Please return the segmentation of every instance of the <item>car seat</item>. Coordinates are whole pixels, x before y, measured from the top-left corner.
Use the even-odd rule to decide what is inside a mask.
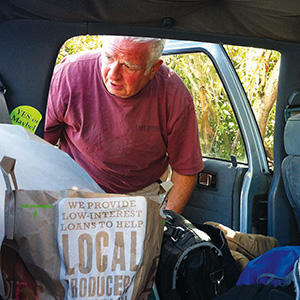
[[[282,170],[283,180],[287,196],[290,203],[294,211],[296,218],[299,231],[300,229],[300,113],[292,116],[287,120],[284,131],[284,145],[287,156],[282,162]]]

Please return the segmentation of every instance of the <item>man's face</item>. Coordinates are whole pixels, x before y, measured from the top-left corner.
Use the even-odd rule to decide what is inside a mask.
[[[133,43],[122,38],[112,38],[105,43],[102,56],[102,75],[105,86],[110,93],[121,98],[128,98],[135,95],[146,85],[149,80],[153,78],[161,63],[161,61],[157,61],[151,69],[147,70],[150,55],[151,43]]]

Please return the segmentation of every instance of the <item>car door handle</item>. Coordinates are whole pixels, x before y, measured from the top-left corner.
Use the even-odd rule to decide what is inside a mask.
[[[209,187],[216,187],[216,177],[215,175],[203,172],[200,172],[198,178],[198,184],[202,186]]]

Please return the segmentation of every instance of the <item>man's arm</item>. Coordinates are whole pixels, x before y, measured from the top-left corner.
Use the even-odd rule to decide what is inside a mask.
[[[51,84],[47,104],[46,114],[45,118],[44,137],[45,140],[54,145],[56,145],[60,137],[61,137],[64,126],[63,125],[63,117],[65,113],[66,109],[66,104],[62,101],[57,101],[61,99],[59,86],[61,86],[57,83],[59,79],[58,80],[54,74]]]
[[[62,133],[63,129],[63,124],[59,123],[53,116],[53,114],[50,110],[49,108],[50,106],[48,105],[47,109],[45,125],[44,132],[44,139],[50,143],[54,145],[56,145]]]
[[[174,184],[173,188],[170,192],[167,203],[166,208],[174,211],[180,214],[182,212],[186,205],[194,189],[196,182],[197,178],[197,174],[193,175],[182,175],[178,173],[173,170],[172,173],[172,177],[171,179]]]

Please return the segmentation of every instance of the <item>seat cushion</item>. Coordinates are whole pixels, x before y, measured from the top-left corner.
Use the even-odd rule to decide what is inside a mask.
[[[297,115],[290,117],[287,122],[285,126],[284,135],[284,144],[285,150],[288,155],[299,155],[300,157],[300,114],[297,114]]]
[[[300,230],[300,156],[288,156],[283,160],[282,165],[282,172],[284,185],[288,199],[294,211],[296,218],[299,230]]]

